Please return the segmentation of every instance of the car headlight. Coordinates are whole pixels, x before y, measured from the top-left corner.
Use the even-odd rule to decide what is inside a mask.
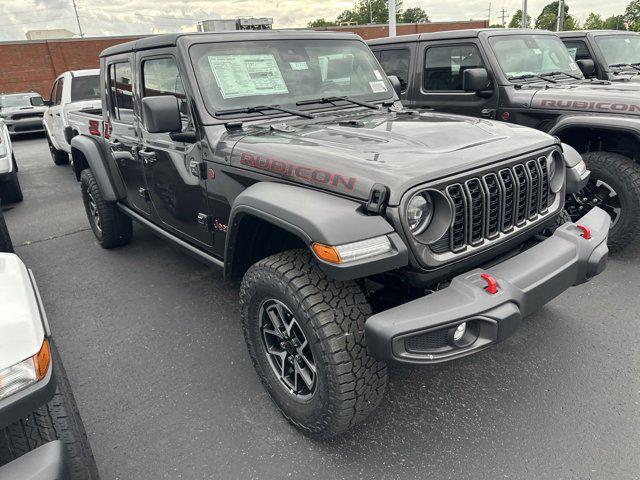
[[[406,217],[409,228],[412,234],[417,235],[425,231],[431,221],[433,214],[433,201],[430,194],[423,191],[422,193],[416,194],[408,203],[406,211]]]
[[[46,376],[50,363],[50,353],[47,340],[45,339],[39,352],[35,355],[7,368],[0,370],[0,400],[18,392],[34,384]]]

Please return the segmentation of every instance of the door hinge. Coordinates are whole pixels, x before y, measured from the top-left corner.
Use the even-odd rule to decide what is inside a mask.
[[[384,215],[386,208],[389,195],[389,190],[387,186],[377,183],[376,182],[371,189],[368,200],[365,206],[366,213],[372,215]]]
[[[495,119],[497,111],[494,109],[483,109],[481,112],[481,114],[484,118]]]
[[[206,180],[208,175],[206,162],[199,162],[194,159],[190,159],[189,165],[190,173],[194,176],[202,180]]]
[[[197,217],[197,221],[199,226],[206,231],[213,231],[213,219],[211,216],[204,213],[198,213]]]
[[[150,201],[151,199],[148,189],[146,189],[142,187],[140,187],[138,191],[140,196],[146,200],[146,201]]]

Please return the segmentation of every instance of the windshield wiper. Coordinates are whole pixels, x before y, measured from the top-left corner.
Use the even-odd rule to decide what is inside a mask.
[[[539,75],[542,76],[546,78],[548,76],[565,75],[572,78],[579,80],[583,80],[584,78],[578,76],[564,71],[556,71],[552,72],[548,72],[542,73]]]
[[[549,78],[536,74],[523,74],[525,75],[511,76],[507,77],[508,81],[517,80],[524,80],[532,78],[537,78],[547,82],[554,83],[558,83],[556,80]]]
[[[229,109],[225,109],[214,112],[216,116],[221,116],[239,114],[264,113],[265,111],[272,110],[278,111],[310,119],[316,118],[314,115],[301,111],[287,108],[275,105],[260,105],[258,106]]]
[[[378,106],[372,103],[358,100],[351,98],[347,96],[333,96],[329,97],[324,97],[296,102],[297,106],[307,105],[320,103],[321,104],[330,103],[335,105],[335,102],[340,101],[345,101],[357,105],[372,109],[378,109]]]
[[[612,68],[617,68],[630,67],[636,70],[640,70],[640,63],[620,63],[616,64],[612,64],[608,66]]]

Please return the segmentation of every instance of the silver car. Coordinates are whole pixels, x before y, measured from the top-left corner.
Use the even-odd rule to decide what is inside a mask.
[[[44,131],[42,120],[46,108],[43,98],[37,93],[31,92],[24,93],[0,94],[0,118],[4,120],[10,134],[11,135]]]

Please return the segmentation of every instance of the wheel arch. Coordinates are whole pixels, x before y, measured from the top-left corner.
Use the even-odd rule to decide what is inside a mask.
[[[115,201],[123,199],[126,195],[126,190],[122,181],[115,167],[109,163],[108,153],[106,151],[103,144],[96,139],[84,135],[80,135],[73,138],[71,143],[72,158],[74,163],[74,170],[78,181],[81,173],[86,168],[90,168],[102,192],[104,199],[108,201]]]

